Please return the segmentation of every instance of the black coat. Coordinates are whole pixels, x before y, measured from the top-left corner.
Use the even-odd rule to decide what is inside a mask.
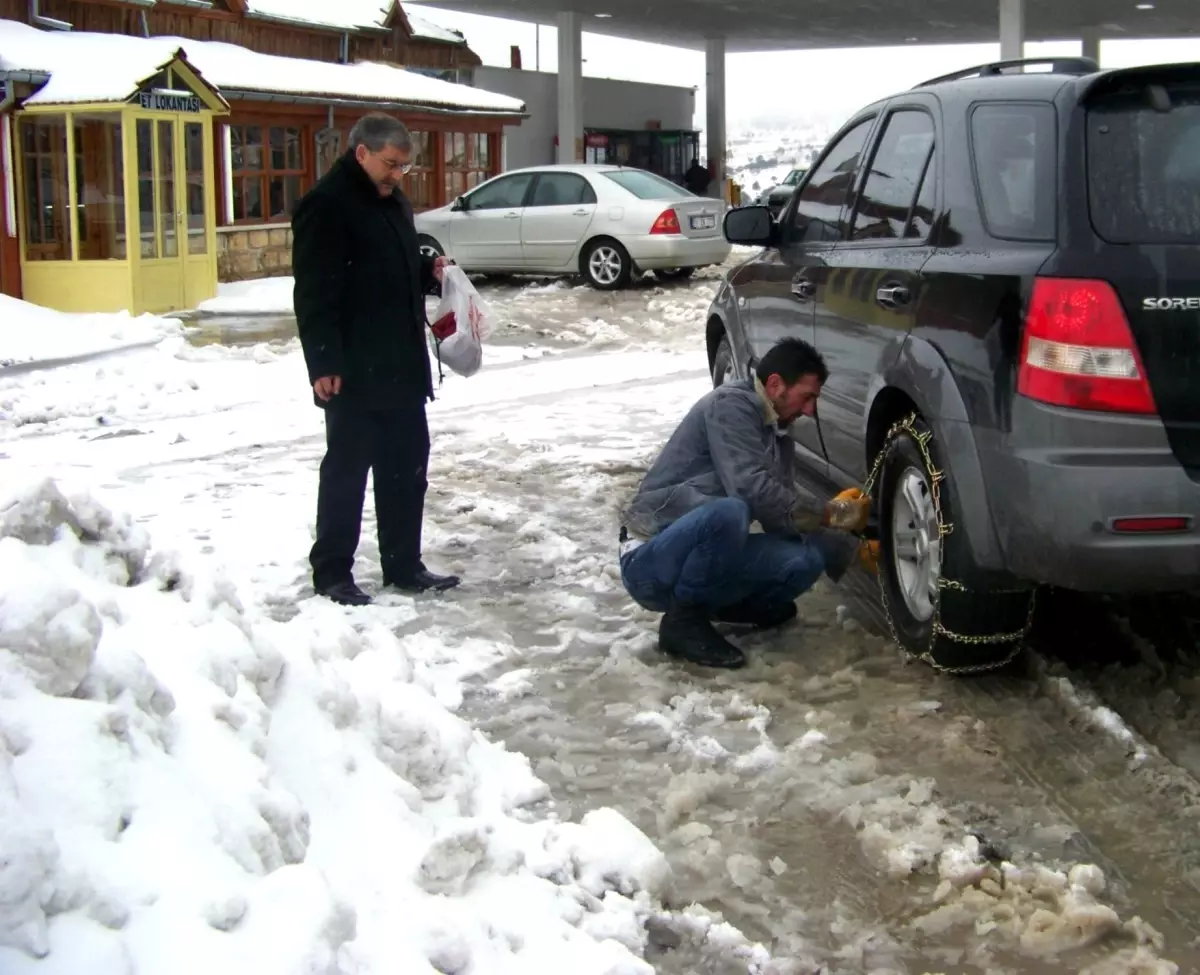
[[[421,255],[410,202],[400,190],[384,198],[351,152],[339,159],[325,176],[300,200],[293,215],[294,306],[310,383],[326,376],[342,376],[342,390],[332,402],[359,409],[386,410],[433,400],[433,385],[426,338],[425,294],[437,292],[432,259]]]

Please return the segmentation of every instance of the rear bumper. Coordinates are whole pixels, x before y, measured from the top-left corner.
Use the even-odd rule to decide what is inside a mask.
[[[1005,446],[979,444],[993,521],[1010,571],[1022,579],[1081,591],[1102,592],[1168,592],[1200,588],[1200,484],[1190,478],[1171,452],[1162,423],[1156,418],[1127,417],[1057,409],[1018,397],[1014,398],[1012,434]],[[1114,518],[1190,517],[1188,531],[1167,533],[1117,533],[1113,528]]]
[[[695,239],[680,235],[642,235],[634,237],[623,238],[622,242],[632,258],[641,269],[648,270],[679,267],[703,266],[723,263],[731,253],[732,245],[721,236]]]

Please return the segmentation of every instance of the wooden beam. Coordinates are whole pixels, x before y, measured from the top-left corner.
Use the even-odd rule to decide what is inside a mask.
[[[409,39],[413,38],[413,29],[401,5],[399,0],[392,0],[392,4],[384,21],[384,27],[399,28],[405,38]]]

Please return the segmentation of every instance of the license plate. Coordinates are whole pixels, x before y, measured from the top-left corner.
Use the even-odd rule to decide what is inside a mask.
[[[705,216],[692,216],[690,219],[690,225],[691,229],[695,230],[714,229],[716,225],[716,217],[711,215]]]

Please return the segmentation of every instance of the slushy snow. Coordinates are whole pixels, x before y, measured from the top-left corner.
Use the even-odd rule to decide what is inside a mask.
[[[452,598],[385,597],[373,608],[349,612],[312,598],[306,565],[323,437],[294,338],[235,348],[170,337],[151,348],[61,368],[0,373],[0,442],[9,490],[24,477],[43,477],[0,512],[0,973],[318,972],[323,973],[648,973],[756,975],[838,972],[1078,970],[1093,975],[1169,973],[1155,897],[1131,899],[1121,869],[1078,862],[1074,825],[1019,784],[1007,785],[1006,752],[954,688],[904,664],[838,607],[840,593],[821,586],[803,600],[803,625],[754,643],[749,667],[735,677],[687,673],[655,651],[655,617],[627,600],[619,583],[610,511],[683,412],[710,384],[702,354],[706,310],[720,279],[717,268],[676,289],[647,283],[610,295],[557,280],[483,286],[504,324],[477,377],[449,376],[429,412],[434,438],[425,537],[433,566],[466,576]],[[244,286],[247,312],[291,297],[287,279]],[[1120,756],[1129,744],[1097,713],[1085,720],[1096,748]],[[381,578],[369,506],[358,568],[368,587]],[[1030,704],[1019,695],[1002,720],[1019,723]]]
[[[187,973],[401,972],[646,975],[644,924],[670,880],[665,858],[639,830],[612,809],[596,809],[577,823],[557,822],[526,759],[486,740],[444,705],[420,641],[405,643],[379,622],[357,626],[338,608],[310,599],[288,622],[277,622],[242,603],[236,586],[213,564],[189,564],[154,544],[129,516],[113,513],[89,496],[68,496],[46,479],[0,506],[0,969],[5,975]]]

